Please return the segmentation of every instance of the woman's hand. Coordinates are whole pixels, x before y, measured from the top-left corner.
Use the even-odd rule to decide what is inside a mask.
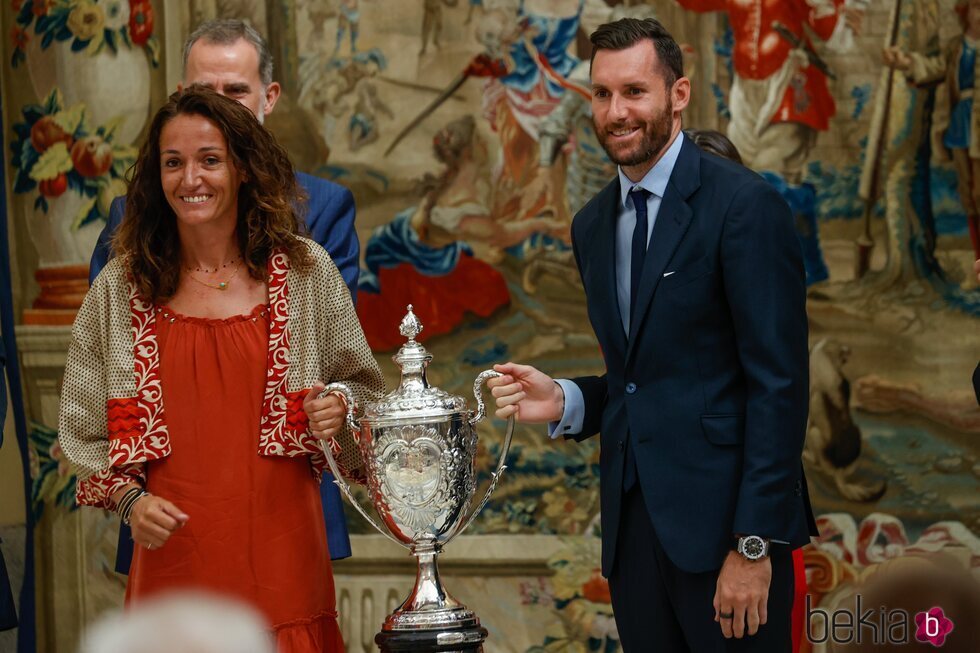
[[[345,419],[347,410],[346,403],[342,397],[336,394],[330,394],[322,398],[317,397],[324,389],[326,385],[321,382],[317,382],[306,396],[303,406],[309,420],[310,429],[314,436],[323,441],[333,438],[339,433]]]
[[[153,495],[144,495],[133,505],[130,515],[130,523],[133,539],[136,544],[152,550],[162,547],[176,530],[188,522],[190,517],[170,502],[160,497]]]

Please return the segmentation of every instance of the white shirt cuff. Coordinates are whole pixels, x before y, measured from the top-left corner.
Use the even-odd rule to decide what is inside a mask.
[[[562,436],[579,434],[582,430],[584,419],[584,398],[580,388],[572,381],[565,379],[557,379],[556,383],[562,388],[564,395],[564,411],[559,422],[549,422],[549,437],[553,439]]]

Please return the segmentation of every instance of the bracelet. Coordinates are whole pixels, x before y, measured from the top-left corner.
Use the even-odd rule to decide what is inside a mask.
[[[127,490],[116,506],[116,511],[124,523],[129,524],[127,519],[129,510],[136,497],[140,495],[143,489],[137,487]]]
[[[150,493],[141,488],[137,487],[127,491],[119,502],[116,507],[116,511],[125,525],[130,525],[130,518],[132,510],[138,500],[145,496],[149,496]]]
[[[137,494],[142,490],[138,487],[133,487],[126,491],[121,499],[116,503],[115,510],[116,514],[121,514],[123,505],[125,505],[131,497]]]
[[[125,507],[124,511],[120,515],[123,523],[128,526],[130,525],[131,512],[138,501],[144,497],[148,496],[151,494],[141,489],[140,492],[134,495]]]

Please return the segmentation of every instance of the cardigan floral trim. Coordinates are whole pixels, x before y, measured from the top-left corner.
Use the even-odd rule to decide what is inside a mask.
[[[306,416],[302,406],[307,390],[291,393],[287,392],[287,373],[289,365],[290,342],[288,324],[288,300],[289,290],[287,281],[288,259],[285,254],[280,252],[269,258],[269,285],[270,317],[267,377],[259,445],[259,454],[266,455],[292,456],[322,454],[318,441],[309,434]]]
[[[126,278],[133,338],[133,368],[135,380],[135,396],[108,398],[105,405],[109,466],[80,479],[75,490],[78,504],[112,508],[110,496],[129,483],[145,484],[144,463],[171,455],[171,446],[162,397],[155,311],[153,305],[138,298],[135,285]],[[281,251],[271,256],[268,265],[268,290],[270,302],[270,324],[266,383],[258,445],[259,456],[310,456],[313,474],[317,481],[328,466],[319,442],[311,432],[302,403],[309,389],[288,390],[290,355],[288,257]],[[363,480],[361,473],[345,468],[338,459],[342,473],[355,481]],[[338,457],[342,446],[335,439],[327,444]]]
[[[111,500],[111,496],[131,483],[144,487],[146,482],[144,465],[140,463],[126,466],[122,468],[112,467],[77,483],[76,488],[76,501],[78,505],[89,505],[114,510],[115,508]]]

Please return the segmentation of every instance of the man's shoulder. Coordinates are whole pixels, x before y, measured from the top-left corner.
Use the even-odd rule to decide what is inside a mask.
[[[618,177],[614,177],[606,186],[592,197],[575,215],[573,219],[573,228],[581,228],[591,223],[597,216],[601,216],[604,212],[608,211],[610,207],[614,207],[616,198],[619,192],[619,181]]]
[[[751,197],[763,193],[775,192],[773,188],[767,180],[754,171],[742,165],[725,158],[706,152],[701,152],[701,160],[700,169],[702,189],[711,189],[713,195],[717,200],[727,202],[737,196]]]
[[[122,195],[114,198],[111,203],[109,213],[107,220],[108,225],[113,229],[120,223],[125,212],[126,204],[126,195]]]
[[[311,202],[317,199],[335,196],[342,196],[350,193],[349,189],[332,181],[297,171],[295,174],[298,183],[306,192],[309,197]]]
[[[736,187],[750,182],[763,181],[761,177],[752,169],[728,159],[709,152],[701,151],[700,156],[701,161],[700,168],[703,183],[706,179],[715,182],[727,182]]]

